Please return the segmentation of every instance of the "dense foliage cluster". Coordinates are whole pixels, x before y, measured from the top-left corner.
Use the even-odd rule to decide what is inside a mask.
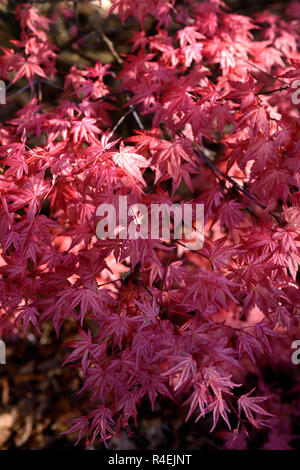
[[[104,31],[99,31],[116,58],[113,64],[96,63],[80,68],[75,64],[64,74],[58,71],[56,60],[60,52],[51,39],[51,28],[59,16],[73,25],[74,42],[82,40],[71,3],[59,1],[50,15],[43,15],[38,4],[20,4],[14,9],[20,30],[0,55],[0,78],[7,84],[7,101],[13,100],[19,81],[32,98],[0,126],[0,274],[1,334],[6,338],[32,323],[38,335],[44,321],[51,321],[58,335],[66,318],[78,321],[80,335],[69,345],[73,350],[65,361],[82,368],[83,390],[90,390],[90,409],[85,417],[74,417],[69,428],[90,443],[99,438],[103,441],[136,423],[140,401],[149,399],[153,407],[160,394],[186,408],[187,419],[211,416],[211,431],[227,427],[223,434],[224,446],[245,449],[250,436],[264,429],[264,448],[289,448],[295,432],[291,416],[300,415],[300,403],[296,393],[283,403],[281,387],[270,388],[262,370],[283,361],[292,369],[290,344],[297,338],[300,297],[297,275],[300,257],[300,105],[294,104],[295,81],[300,80],[300,2],[292,1],[282,15],[265,10],[250,17],[232,12],[222,0],[200,1],[150,0],[114,0],[108,15],[119,15],[122,24],[131,23],[130,54],[119,55]],[[205,204],[205,243],[200,251],[186,250],[184,241],[141,239],[98,240],[96,208],[104,202],[118,205],[118,196],[127,195],[129,203],[183,203],[187,201]],[[57,97],[54,103],[43,99],[43,87],[52,85]],[[122,125],[129,118],[133,124],[130,137],[122,135]],[[296,372],[292,388],[300,390]],[[112,119],[121,108],[123,118]],[[12,9],[11,2],[3,1],[4,6]]]

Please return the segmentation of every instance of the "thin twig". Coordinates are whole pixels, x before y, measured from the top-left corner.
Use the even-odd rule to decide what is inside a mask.
[[[110,133],[111,138],[115,132],[125,119],[131,112],[132,114],[132,109],[128,109],[125,113],[118,121],[115,125]]]
[[[107,46],[111,52],[114,58],[115,58],[119,65],[121,65],[123,64],[123,60],[122,59],[116,50],[112,41],[111,41],[100,27],[95,27],[94,30],[100,35]]]
[[[30,88],[31,85],[29,84],[20,89],[15,92],[11,93],[7,95],[7,98],[10,98],[15,96],[21,93],[29,88]],[[34,83],[35,85],[35,82]],[[7,88],[8,90],[8,87]]]
[[[251,66],[255,68],[261,72],[267,75],[274,80],[277,80],[285,84],[286,86],[286,82],[280,78],[275,76],[269,72],[268,72],[260,67],[249,60],[242,57],[238,55],[234,54],[235,57],[243,61]]]
[[[284,90],[286,90],[290,87],[288,86],[284,87],[282,87],[275,89],[267,91],[264,91],[256,93],[256,96],[261,95],[267,95],[280,91],[280,92]]]
[[[250,199],[257,205],[264,210],[266,210],[266,206],[262,204],[253,196],[229,176],[224,173],[223,171],[218,168],[206,157],[199,152],[195,147],[195,145],[193,145],[193,149],[195,153],[211,170],[215,175],[215,177],[217,173],[227,180],[237,191],[242,193],[247,197]],[[267,212],[280,224],[282,219],[271,211]]]
[[[123,60],[119,54],[116,50],[114,44],[108,37],[100,27],[96,28],[95,29],[95,30],[101,37],[111,52],[111,53],[118,63],[119,65],[123,65]],[[132,111],[134,117],[140,129],[143,130],[145,129],[137,112],[135,108],[131,103],[129,106]],[[126,94],[127,102],[130,98],[127,92]]]

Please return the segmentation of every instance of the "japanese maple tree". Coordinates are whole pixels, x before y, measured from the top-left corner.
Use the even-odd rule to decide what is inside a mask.
[[[153,410],[158,396],[163,395],[186,409],[186,419],[211,417],[211,432],[219,432],[226,447],[245,449],[254,434],[265,428],[264,448],[289,449],[296,433],[289,416],[300,414],[300,403],[296,395],[287,403],[282,400],[282,389],[270,387],[262,371],[284,359],[290,368],[291,343],[299,334],[300,295],[298,270],[300,259],[300,105],[293,104],[294,82],[300,78],[300,1],[292,1],[281,14],[265,10],[249,16],[235,13],[221,0],[113,0],[106,19],[116,14],[122,25],[131,24],[128,54],[119,54],[104,27],[95,24],[93,31],[82,31],[71,2],[58,2],[49,10],[40,11],[38,2],[13,5],[5,0],[1,2],[20,29],[0,55],[0,77],[6,84],[8,104],[14,102],[17,93],[25,93],[28,100],[14,109],[0,125],[0,307],[0,331],[4,338],[25,334],[30,325],[38,336],[45,321],[51,321],[58,337],[63,323],[70,317],[78,323],[79,335],[68,344],[72,351],[63,361],[81,369],[84,390],[90,391],[90,408],[85,416],[72,419],[69,432],[74,432],[89,445],[99,438],[104,442],[138,422],[138,411],[142,400],[149,400]],[[184,241],[143,239],[97,239],[97,206],[108,202],[118,209],[118,196],[127,196],[129,204],[180,203],[186,201],[205,204],[205,245],[198,251],[187,250]],[[64,70],[59,60],[60,50],[52,35],[58,18],[69,23],[72,48],[83,48],[91,33],[103,40],[115,59],[110,65],[97,60],[81,68],[75,64]],[[51,102],[44,97],[48,86],[56,98]],[[294,371],[294,389],[299,390],[300,383]],[[121,126],[130,121],[130,136]],[[99,5],[93,5],[97,19]]]

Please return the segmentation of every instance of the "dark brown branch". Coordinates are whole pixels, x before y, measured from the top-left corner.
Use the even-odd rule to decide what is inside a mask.
[[[275,89],[267,91],[264,91],[256,93],[256,96],[261,95],[267,95],[272,94],[279,91],[280,92],[284,90],[286,90],[290,87],[288,86],[284,86],[286,87],[282,87]]]

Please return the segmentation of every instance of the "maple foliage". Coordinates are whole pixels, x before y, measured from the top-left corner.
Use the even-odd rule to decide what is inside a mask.
[[[1,48],[0,77],[10,87],[22,81],[32,94],[30,100],[0,127],[0,277],[0,334],[9,338],[32,325],[39,335],[44,321],[51,321],[58,336],[67,317],[78,322],[79,336],[68,345],[73,350],[63,363],[81,368],[84,380],[82,390],[90,391],[90,409],[85,417],[73,417],[69,432],[76,432],[90,444],[98,437],[104,442],[138,422],[138,409],[143,399],[149,400],[153,409],[160,394],[185,407],[187,419],[211,416],[211,433],[224,423],[227,430],[222,433],[226,447],[245,448],[251,435],[266,427],[268,435],[264,448],[289,448],[293,434],[280,399],[280,390],[271,390],[262,378],[261,363],[276,363],[275,350],[289,361],[291,338],[297,338],[300,303],[298,267],[300,262],[300,108],[292,103],[293,81],[300,78],[300,1],[288,4],[284,16],[266,10],[250,17],[233,13],[222,0],[177,2],[173,0],[113,0],[109,15],[119,15],[123,23],[133,18],[137,26],[130,39],[130,53],[117,57],[116,64],[104,65],[99,61],[81,68],[73,64],[65,74],[57,72],[58,47],[50,40],[53,21],[29,3],[20,4],[14,12],[21,31],[18,39],[11,38],[11,47]],[[174,203],[186,200],[205,204],[205,241],[202,250],[192,252],[173,240],[130,239],[98,240],[96,208],[103,202],[118,206],[118,196],[126,195],[130,204]],[[116,95],[123,96],[122,120],[132,115],[135,120],[130,136],[122,136],[119,123],[112,119],[120,103]],[[47,82],[56,86],[57,103],[44,102],[40,87]],[[256,376],[255,392],[246,382],[249,373]],[[289,405],[289,413],[299,413],[299,400]],[[153,26],[147,29],[149,17]]]

